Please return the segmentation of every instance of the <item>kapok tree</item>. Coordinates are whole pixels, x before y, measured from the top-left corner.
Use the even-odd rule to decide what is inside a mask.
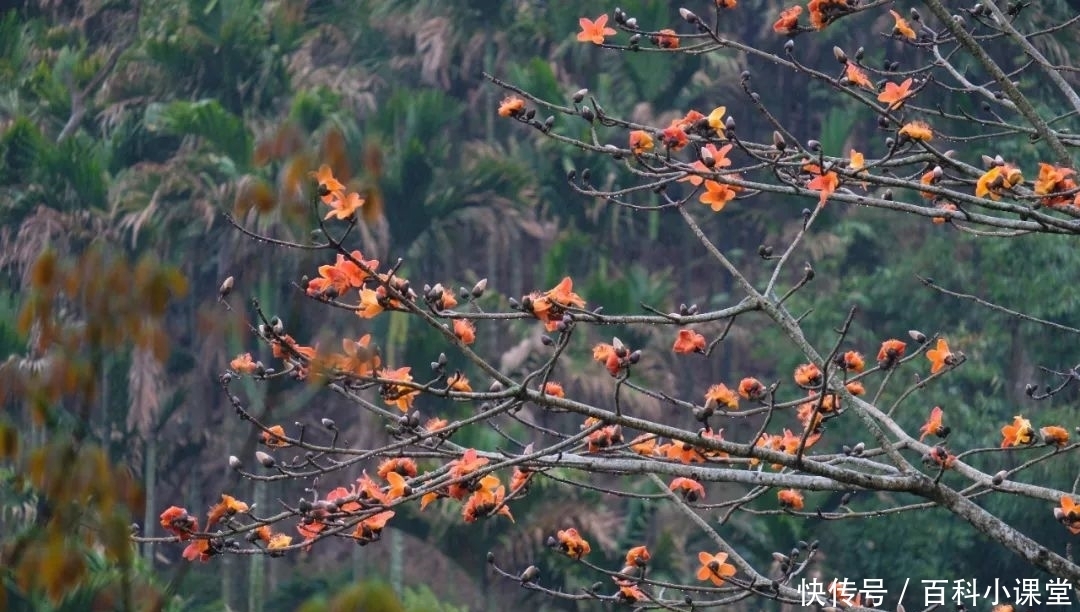
[[[814,344],[803,331],[807,314],[789,311],[792,296],[814,291],[815,269],[800,255],[827,208],[856,206],[924,218],[927,228],[1002,239],[1029,234],[1080,235],[1080,194],[1073,167],[1080,136],[1066,128],[1080,112],[1074,72],[1047,59],[1039,43],[1076,27],[1080,14],[1054,27],[1024,30],[1026,4],[985,2],[963,7],[925,0],[920,10],[881,1],[813,0],[769,17],[776,48],[758,48],[724,36],[725,23],[766,18],[746,11],[733,0],[718,0],[679,10],[672,23],[645,24],[621,10],[581,20],[577,40],[604,53],[721,54],[734,54],[857,104],[872,136],[848,151],[830,150],[777,119],[780,96],[755,90],[753,67],[742,74],[743,97],[682,113],[665,125],[644,125],[604,110],[618,105],[581,90],[562,100],[545,100],[489,74],[507,96],[494,112],[529,133],[593,155],[594,169],[569,172],[567,182],[578,194],[634,213],[656,212],[681,220],[686,236],[738,290],[728,304],[700,306],[693,296],[673,296],[683,304],[642,304],[639,312],[613,312],[576,291],[572,277],[524,296],[500,295],[496,286],[403,277],[401,259],[375,261],[353,237],[365,200],[338,181],[328,165],[312,175],[312,203],[322,242],[312,247],[248,233],[281,249],[321,249],[327,254],[315,277],[297,282],[297,298],[320,303],[340,335],[333,347],[292,337],[289,324],[253,303],[252,350],[235,357],[219,382],[238,416],[250,423],[264,448],[251,457],[229,457],[237,477],[299,487],[271,508],[255,508],[225,492],[205,492],[212,506],[205,519],[198,508],[169,507],[159,517],[187,559],[207,561],[220,554],[290,555],[336,538],[371,545],[402,512],[421,512],[432,504],[455,506],[464,522],[513,521],[515,506],[540,479],[597,490],[616,503],[629,499],[670,507],[701,532],[685,574],[656,578],[647,541],[626,549],[624,564],[591,564],[591,534],[571,523],[535,543],[539,554],[564,555],[596,576],[595,584],[549,584],[537,566],[508,566],[489,555],[493,573],[528,589],[566,600],[631,603],[641,609],[700,610],[755,597],[790,604],[880,608],[901,603],[847,581],[819,581],[815,558],[833,542],[776,542],[772,560],[751,559],[724,532],[732,516],[772,514],[854,521],[936,508],[1054,579],[1046,585],[1060,600],[1080,575],[1063,537],[1080,533],[1080,495],[1025,479],[1035,465],[1064,461],[1077,449],[1064,422],[1035,422],[1023,416],[988,426],[978,446],[950,444],[949,409],[920,403],[922,393],[970,362],[944,331],[876,329],[880,344],[854,347],[849,338],[857,310],[835,315],[833,339]],[[716,360],[730,331],[746,322],[774,327],[804,363],[779,377],[748,371],[737,379],[692,381],[698,392],[681,398],[659,390],[638,372],[649,360]],[[280,379],[314,382],[386,423],[382,444],[359,447],[342,438],[338,424],[317,414],[293,426],[261,421],[234,387],[240,376],[262,383]],[[733,207],[768,207],[775,216],[801,218],[800,230],[759,249],[768,273],[719,247],[701,225],[706,216],[728,214]],[[388,312],[403,313],[439,333],[447,348],[423,364],[387,362],[365,325]],[[875,33],[880,43],[905,47],[904,64],[868,65],[865,51],[837,48],[821,66],[803,62],[798,49],[840,22]],[[474,350],[476,337],[500,335],[508,346],[522,321],[543,327],[541,365],[523,373],[500,370],[496,359]],[[1001,495],[1038,500],[1064,536],[1047,546],[987,510],[984,501]],[[596,377],[607,381],[603,397],[575,396],[559,384],[567,356],[591,350]],[[1072,334],[1078,330],[1026,315],[1019,305],[998,304],[926,281],[929,289]],[[810,506],[820,492],[877,492],[859,512]],[[613,328],[663,330],[668,344],[632,346],[609,333]],[[1029,168],[996,152],[1005,142],[1034,149],[1042,163]],[[643,418],[630,407],[634,396],[652,398],[668,409],[668,418]],[[491,429],[500,443],[479,449],[459,442],[466,430]],[[1051,389],[1028,388],[1032,402],[1051,397],[1078,379],[1068,368]],[[899,407],[925,415],[922,427],[902,426],[895,417]],[[1017,78],[1036,73],[1042,97],[1030,98]],[[223,305],[240,309],[232,282],[221,286]]]

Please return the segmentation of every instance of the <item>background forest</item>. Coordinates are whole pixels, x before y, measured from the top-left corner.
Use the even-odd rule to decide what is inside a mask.
[[[571,609],[492,578],[483,559],[490,549],[510,566],[539,565],[549,582],[575,578],[581,567],[543,554],[543,541],[568,515],[591,534],[599,557],[616,564],[629,543],[647,541],[660,570],[687,572],[694,529],[653,506],[549,484],[513,507],[517,521],[464,525],[453,508],[405,511],[381,543],[369,547],[323,546],[309,555],[225,557],[194,565],[179,558],[179,547],[144,545],[132,559],[112,547],[60,541],[44,522],[49,510],[5,462],[14,435],[49,461],[67,438],[89,441],[101,452],[66,475],[77,491],[103,480],[138,504],[109,534],[137,522],[141,535],[161,535],[156,516],[172,503],[202,509],[224,490],[266,506],[299,493],[241,480],[226,466],[227,456],[252,457],[257,432],[237,420],[216,378],[235,354],[251,349],[243,306],[227,312],[218,302],[218,286],[226,276],[291,325],[297,338],[339,335],[356,317],[334,319],[302,298],[296,284],[322,260],[253,241],[234,228],[225,216],[269,236],[304,242],[311,227],[308,172],[325,163],[368,199],[357,239],[365,255],[384,261],[404,260],[408,274],[468,286],[483,277],[502,296],[520,296],[572,274],[582,295],[614,312],[637,312],[642,302],[673,311],[678,302],[725,303],[733,289],[669,214],[635,214],[578,196],[566,184],[566,171],[595,164],[593,181],[608,188],[624,180],[617,170],[498,119],[495,110],[504,93],[480,77],[486,71],[552,101],[587,86],[614,113],[657,126],[692,109],[725,105],[746,131],[765,128],[746,103],[738,74],[750,68],[760,91],[776,96],[777,119],[831,151],[880,147],[872,116],[802,79],[744,55],[619,54],[575,41],[578,17],[612,11],[613,5],[533,0],[86,0],[5,2],[0,16],[0,342],[0,406],[0,544],[56,553],[61,569],[39,562],[40,588],[26,590],[22,574],[4,573],[4,597],[11,610],[81,610],[128,579],[165,594],[171,610],[285,611],[364,579],[389,584],[409,610]],[[860,308],[850,340],[871,349],[885,336],[946,331],[970,363],[922,395],[927,407],[897,420],[915,429],[933,404],[947,408],[955,440],[987,436],[986,422],[1006,422],[1020,411],[1075,426],[1075,392],[1036,404],[1025,395],[1026,384],[1051,382],[1040,366],[1063,369],[1080,360],[1072,338],[927,290],[915,274],[1046,319],[1071,324],[1079,302],[1080,250],[1065,235],[990,241],[889,212],[832,205],[806,245],[821,285],[792,299],[791,312],[814,311],[804,322],[810,339],[825,340],[853,304]],[[970,532],[937,527],[931,511],[880,518],[883,527],[772,516],[728,525],[747,556],[767,560],[773,542],[819,539],[825,552],[817,563],[832,575],[882,578],[887,586],[925,579],[1041,578],[1014,558],[997,556]],[[784,377],[800,360],[772,328],[736,325],[722,354],[688,365],[658,351],[644,375],[671,393],[697,394],[705,380]],[[745,269],[753,269],[759,247],[797,232],[807,199],[775,206],[737,205],[701,221],[707,233]],[[248,384],[261,416],[283,422],[331,417],[356,445],[385,434],[346,403],[303,386]],[[12,373],[49,367],[37,349],[48,330],[27,324],[27,309],[49,309],[59,321],[80,322],[84,342],[69,356],[65,392],[16,387]],[[799,42],[801,60],[810,65],[831,63],[834,37],[881,63],[913,52],[879,35],[892,24],[860,32],[843,23]],[[389,361],[427,363],[441,339],[392,314],[371,324]],[[739,15],[724,26],[732,37],[771,51],[783,46],[770,23],[784,6],[780,0],[739,0]],[[1040,504],[1011,502],[991,510],[1044,542],[1063,533]],[[504,371],[523,368],[539,327],[522,324],[516,338],[481,337],[478,351],[500,355]],[[678,5],[662,0],[619,0],[623,9],[658,28],[678,22]],[[1057,65],[1080,62],[1080,29],[1038,41]],[[585,368],[564,368],[562,384],[581,396],[605,391]],[[1071,9],[1061,0],[1044,2],[1021,18],[1054,24]],[[1075,472],[1058,464],[1033,475],[1050,486],[1069,488]],[[666,345],[670,337],[618,333],[630,346]],[[985,151],[1034,168],[1034,150]],[[808,496],[808,506],[835,509],[842,500],[824,493]],[[69,577],[61,595],[47,581],[49,570]],[[50,300],[48,291],[60,287],[83,300]],[[879,550],[912,551],[898,559]],[[643,401],[640,414],[662,409]]]

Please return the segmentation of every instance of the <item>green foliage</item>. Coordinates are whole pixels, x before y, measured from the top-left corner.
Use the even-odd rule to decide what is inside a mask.
[[[249,161],[252,150],[252,138],[242,119],[228,111],[216,99],[204,99],[194,102],[176,101],[166,104],[157,103],[149,105],[145,111],[144,122],[148,130],[179,136],[196,136],[211,144],[214,150],[229,157],[236,165],[245,166]]]

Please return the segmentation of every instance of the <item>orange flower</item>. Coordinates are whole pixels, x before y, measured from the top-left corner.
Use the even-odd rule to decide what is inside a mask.
[[[812,27],[817,30],[822,30],[838,16],[844,12],[847,8],[846,0],[810,0],[807,6]]]
[[[565,398],[565,393],[561,384],[557,382],[549,381],[543,386],[543,394],[549,395],[560,398]]]
[[[453,319],[453,332],[465,345],[469,345],[476,341],[475,326],[467,319]]]
[[[510,491],[512,495],[519,493],[524,494],[527,490],[528,484],[534,473],[533,471],[525,469],[515,466],[510,483]]]
[[[1047,426],[1040,429],[1040,433],[1044,443],[1062,447],[1068,443],[1070,437],[1069,433],[1065,428],[1058,426]]]
[[[899,131],[899,135],[908,137],[913,140],[928,141],[932,139],[933,134],[928,124],[921,121],[912,121],[905,124]]]
[[[803,10],[802,6],[796,5],[782,11],[778,19],[774,22],[773,27],[774,32],[781,34],[789,35],[797,31],[798,25],[798,19]]]
[[[629,133],[629,146],[634,155],[641,155],[654,149],[654,142],[652,137],[648,132],[641,130],[636,130]]]
[[[557,286],[542,294],[533,293],[528,299],[533,315],[545,323],[546,331],[555,331],[567,309],[573,307],[582,308],[586,305],[584,299],[573,292],[573,280],[569,277],[564,277]]]
[[[695,331],[687,329],[680,329],[672,350],[677,353],[700,353],[704,354],[706,350],[706,342],[704,337]]]
[[[874,90],[875,88],[872,82],[867,76],[865,72],[856,66],[853,62],[849,61],[846,65],[845,70],[845,76],[850,83],[864,88],[870,90]]]
[[[715,0],[715,5],[720,8],[724,8],[729,9],[735,8],[737,4],[737,0]]]
[[[708,143],[702,149],[714,160],[711,167],[705,165],[703,161],[698,160],[691,164],[691,168],[695,173],[689,173],[685,176],[679,179],[679,182],[689,182],[695,187],[708,182],[702,175],[712,172],[714,169],[727,167],[731,165],[732,161],[726,157],[728,153],[734,145],[728,144],[718,149],[714,144]],[[741,188],[730,185],[725,185],[725,187],[737,193]]]
[[[850,153],[849,169],[856,171],[863,169],[865,166],[865,159],[864,154],[856,150],[852,149]]]
[[[191,561],[198,560],[202,562],[207,562],[215,551],[211,548],[209,540],[205,539],[196,539],[183,550],[182,555],[186,560]]]
[[[317,171],[310,172],[309,175],[315,179],[318,184],[321,198],[324,203],[329,203],[335,199],[340,198],[346,187],[335,178],[331,169],[328,165],[322,164]]]
[[[935,205],[936,208],[942,211],[954,212],[959,210],[957,206],[950,202],[944,201]],[[932,217],[932,223],[940,225],[951,221],[951,217],[941,216]]]
[[[360,522],[352,534],[360,546],[376,541],[381,538],[381,533],[390,519],[395,515],[395,511],[384,511],[367,518]]]
[[[625,566],[638,567],[645,566],[651,558],[651,556],[646,546],[636,546],[629,550],[625,558]]]
[[[425,422],[424,429],[430,432],[435,432],[446,428],[449,424],[447,420],[438,417],[434,417]]]
[[[948,435],[949,429],[943,425],[942,421],[943,417],[943,410],[939,407],[934,407],[932,410],[928,419],[920,429],[920,442],[928,435],[932,435],[943,438]]]
[[[337,364],[340,369],[356,376],[368,376],[381,366],[381,358],[376,347],[371,347],[371,334],[366,334],[356,341],[346,338],[342,339],[342,346],[344,353],[338,361]]]
[[[1021,171],[1009,164],[993,166],[977,180],[975,196],[980,197],[989,197],[994,200],[999,200],[1003,192],[1023,182],[1023,177]]]
[[[386,404],[396,407],[403,412],[408,412],[418,392],[415,388],[402,384],[388,383],[381,384],[379,393]],[[380,378],[403,382],[410,382],[414,379],[410,376],[411,367],[407,366],[393,370],[383,369],[378,374]]]
[[[763,398],[767,391],[764,385],[756,378],[749,377],[741,379],[738,388],[739,395],[745,399],[753,401]]]
[[[285,441],[286,436],[282,425],[274,425],[261,432],[259,436],[261,443],[271,448],[282,448],[291,445]]]
[[[1059,519],[1069,530],[1073,535],[1080,534],[1080,506],[1069,496],[1062,496],[1060,502],[1060,507],[1055,509],[1055,514]]]
[[[399,473],[395,471],[390,471],[385,474],[385,479],[388,483],[387,498],[392,501],[406,496],[411,494],[411,490],[404,477]]]
[[[388,459],[379,464],[377,474],[380,478],[386,479],[388,474],[392,472],[411,478],[415,477],[418,473],[416,462],[413,459],[405,457],[394,458]]]
[[[815,364],[807,363],[798,366],[795,370],[794,375],[794,379],[797,384],[802,387],[817,387],[821,382],[822,372]]]
[[[654,434],[641,434],[632,441],[629,448],[635,453],[646,456],[655,456],[658,450],[657,439]]]
[[[819,206],[823,206],[828,198],[835,192],[839,185],[839,178],[837,174],[831,170],[822,175],[819,167],[814,164],[808,164],[803,168],[817,174],[814,178],[807,183],[806,188],[820,192],[819,202]]]
[[[861,595],[857,593],[853,584],[849,582],[841,583],[834,579],[828,587],[827,591],[833,601],[839,605],[845,607],[862,607]]]
[[[525,100],[520,97],[511,95],[504,98],[501,103],[497,112],[500,117],[515,117],[524,111],[526,105]]]
[[[846,351],[838,361],[840,366],[845,370],[857,373],[863,372],[865,367],[865,362],[862,355],[856,351]]]
[[[467,377],[459,371],[458,371],[447,379],[447,388],[452,391],[463,393],[471,393],[473,390]]]
[[[376,291],[368,288],[363,288],[360,292],[360,302],[355,313],[362,318],[372,318],[376,316],[384,310],[383,306],[380,302],[379,297]]]
[[[705,191],[699,197],[700,202],[710,206],[714,212],[719,212],[732,200],[737,196],[737,188],[729,185],[710,180],[705,180]]]
[[[230,368],[240,374],[253,374],[258,368],[257,364],[253,359],[250,352],[247,352],[239,355],[230,361]]]
[[[849,393],[855,396],[859,396],[865,394],[865,387],[861,382],[857,381],[851,381],[853,382],[848,382],[845,386]]]
[[[182,541],[187,540],[191,538],[191,532],[198,532],[198,521],[196,517],[189,515],[185,508],[175,506],[171,506],[159,515],[160,525],[167,531],[178,537]]]
[[[591,548],[588,542],[581,537],[575,528],[569,528],[567,529],[558,531],[556,540],[558,549],[571,558],[579,560],[591,552]]]
[[[893,367],[899,359],[903,357],[906,349],[906,344],[900,340],[894,339],[883,341],[876,359],[882,369],[887,369]]]
[[[737,410],[739,402],[735,392],[731,391],[727,386],[722,384],[712,385],[705,394],[706,406],[711,402],[718,404],[730,410]]]
[[[1047,196],[1041,201],[1046,205],[1053,206],[1070,203],[1070,196],[1055,196],[1056,193],[1075,190],[1077,185],[1074,179],[1070,178],[1074,173],[1072,169],[1039,163],[1039,175],[1034,184],[1034,192],[1039,195]]]
[[[669,489],[679,493],[689,502],[694,502],[705,498],[705,491],[702,485],[697,481],[689,478],[681,477],[677,477],[669,484]]]
[[[900,36],[909,40],[914,40],[918,37],[915,32],[904,18],[895,10],[890,10],[891,15],[894,17],[895,22],[892,34]]]
[[[939,338],[935,349],[928,350],[926,355],[931,363],[931,373],[935,374],[948,365],[952,365],[953,361],[953,355],[950,351],[945,338]]]
[[[895,110],[900,108],[906,99],[912,95],[911,86],[913,82],[913,78],[909,78],[899,85],[888,81],[885,85],[884,91],[879,94],[877,100],[888,104],[888,110]]]
[[[679,441],[673,441],[669,444],[665,444],[657,448],[658,452],[663,452],[664,456],[669,459],[676,460],[684,464],[699,463],[705,463],[705,458],[701,452],[693,446],[685,442]]]
[[[941,444],[933,447],[927,457],[934,463],[938,465],[943,469],[951,469],[956,461],[957,457],[949,452]]]
[[[473,493],[463,507],[463,520],[467,523],[475,522],[479,518],[489,517],[493,512],[505,516],[514,522],[513,516],[505,503],[505,489],[500,483],[497,477],[489,475],[481,479],[481,487]]]
[[[653,43],[660,48],[669,49],[677,49],[679,46],[679,38],[676,32],[671,29],[661,29],[652,39]]]
[[[603,44],[606,36],[611,36],[616,34],[615,30],[606,26],[608,18],[607,14],[603,14],[594,21],[583,17],[578,20],[582,31],[577,34],[577,40],[580,42],[591,42],[597,45]]]
[[[357,192],[351,192],[343,197],[334,199],[327,203],[331,210],[325,215],[324,219],[336,218],[340,220],[347,220],[354,216],[357,211],[364,205],[365,201]]]
[[[786,508],[790,508],[797,511],[801,511],[804,507],[804,500],[803,496],[798,490],[792,489],[786,489],[778,491],[778,500],[781,506]]]
[[[279,550],[288,547],[292,541],[292,537],[281,533],[271,535],[267,541],[267,550]]]
[[[1000,448],[1015,447],[1030,444],[1034,438],[1034,430],[1029,420],[1023,418],[1017,414],[1014,418],[1013,423],[1002,427],[1001,431],[1003,435],[1003,440]]]
[[[689,138],[683,127],[677,125],[678,121],[672,123],[674,124],[661,131],[660,136],[661,143],[666,147],[672,151],[678,151],[685,147],[689,142]]]
[[[206,529],[208,531],[222,518],[226,516],[231,516],[238,513],[247,513],[250,507],[245,503],[237,500],[233,497],[222,493],[221,501],[212,507],[208,513]]]
[[[621,347],[621,350],[616,350],[613,344],[601,343],[595,346],[593,350],[593,359],[604,364],[611,376],[617,376],[619,372],[624,366],[624,360],[629,354],[625,347]],[[620,352],[624,355],[620,358]]]
[[[701,567],[697,573],[697,579],[703,581],[711,581],[714,585],[718,587],[724,584],[725,579],[735,575],[736,571],[734,566],[725,562],[728,557],[728,553],[718,552],[714,556],[702,551],[698,556]]]
[[[587,437],[587,449],[589,453],[595,453],[615,445],[622,443],[623,439],[620,425],[609,425],[593,432]]]

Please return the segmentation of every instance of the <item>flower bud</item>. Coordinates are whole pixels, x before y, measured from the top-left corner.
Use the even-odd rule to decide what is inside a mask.
[[[322,418],[321,423],[325,428],[332,431],[336,430],[336,423],[332,419],[328,418]]]
[[[841,64],[846,64],[848,61],[846,54],[839,46],[833,46],[833,52],[834,58]]]
[[[699,22],[698,16],[689,10],[685,8],[680,8],[679,13],[683,20],[690,24],[695,24]]]
[[[272,456],[262,451],[256,451],[256,457],[257,461],[262,465],[267,468],[271,468],[275,466],[276,462]]]
[[[237,456],[231,455],[228,459],[228,463],[230,468],[235,470],[239,470],[242,466],[242,463]]]
[[[478,298],[482,296],[486,289],[488,282],[487,278],[483,278],[475,284],[472,289],[471,293],[474,298]]]
[[[219,289],[219,301],[223,300],[227,296],[231,293],[234,285],[234,276],[228,276],[222,283]]]
[[[519,578],[520,582],[523,584],[535,582],[540,575],[540,570],[534,565],[530,565],[522,572]]]
[[[1005,470],[1001,470],[994,474],[992,479],[992,483],[996,486],[1001,485],[1007,476],[1007,472]]]
[[[595,115],[592,109],[588,106],[583,106],[580,111],[580,115],[587,121],[591,123],[595,120]]]
[[[925,334],[918,330],[913,329],[908,331],[908,335],[918,344],[922,344],[926,342],[927,338]]]

